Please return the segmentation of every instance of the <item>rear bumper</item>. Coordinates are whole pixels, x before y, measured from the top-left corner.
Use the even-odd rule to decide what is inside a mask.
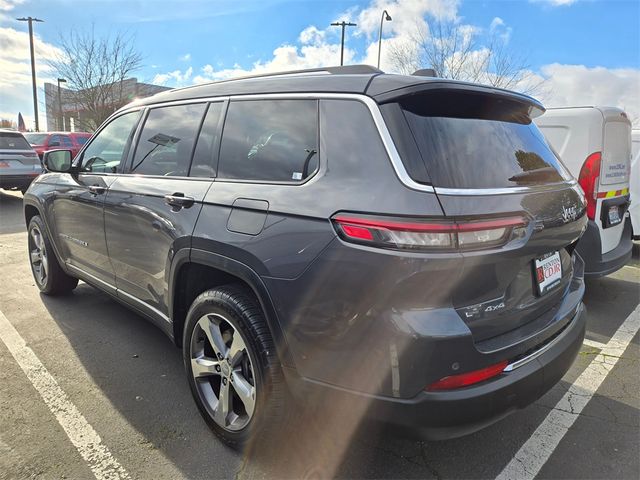
[[[605,276],[616,271],[626,264],[631,257],[633,244],[632,239],[631,219],[627,216],[624,221],[624,227],[620,242],[616,248],[604,254],[601,253],[601,247],[600,232],[597,225],[592,221],[588,222],[587,230],[577,245],[576,250],[584,260],[585,264],[585,276],[593,278]]]
[[[0,188],[27,188],[31,183],[41,172],[37,172],[32,174],[8,175],[0,175]]]
[[[573,318],[557,336],[524,359],[518,367],[484,383],[454,391],[432,392],[421,392],[413,399],[402,399],[363,394],[304,379],[307,399],[326,399],[326,395],[331,395],[331,405],[348,405],[356,412],[366,412],[366,419],[379,422],[408,434],[429,440],[443,440],[471,434],[496,422],[518,409],[524,408],[539,398],[561,380],[571,366],[583,343],[586,325],[585,307],[581,302],[573,314]],[[354,408],[353,404],[360,404],[361,408]]]

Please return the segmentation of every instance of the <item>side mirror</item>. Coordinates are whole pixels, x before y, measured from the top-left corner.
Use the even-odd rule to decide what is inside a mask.
[[[72,168],[72,152],[69,150],[53,150],[49,151],[46,151],[43,156],[43,165],[47,171],[65,173],[70,172]]]
[[[60,142],[58,141],[53,141],[48,144],[49,147],[58,147],[60,146]]]

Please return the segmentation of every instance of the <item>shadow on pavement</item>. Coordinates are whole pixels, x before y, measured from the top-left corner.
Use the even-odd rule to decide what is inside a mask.
[[[14,192],[9,193],[3,190],[0,190],[0,234],[8,234],[22,232],[26,230],[22,209],[22,194]]]
[[[104,294],[82,283],[71,296],[55,298],[42,296],[42,301],[67,338],[84,367],[101,391],[124,418],[188,478],[232,477],[247,478],[323,478],[330,476],[349,478],[438,478],[442,477],[475,478],[495,477],[513,456],[566,391],[569,385],[591,361],[588,355],[579,355],[575,365],[563,380],[535,404],[478,433],[459,439],[434,444],[406,439],[363,424],[360,418],[351,416],[350,405],[328,405],[320,411],[307,412],[297,409],[288,415],[288,425],[281,437],[256,443],[240,453],[228,449],[211,433],[194,406],[184,374],[181,353],[159,329],[115,302]],[[629,290],[637,284],[608,278],[601,281],[601,288],[618,293],[619,305],[606,313],[616,329],[638,302],[632,302]],[[601,309],[609,309],[599,293],[595,291],[590,318]]]

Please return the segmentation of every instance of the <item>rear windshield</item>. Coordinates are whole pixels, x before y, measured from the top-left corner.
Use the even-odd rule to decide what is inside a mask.
[[[18,133],[0,132],[0,150],[31,150],[31,147],[21,134]]]
[[[478,94],[441,92],[437,94],[421,95],[401,102],[401,106],[417,144],[433,185],[448,188],[497,188],[538,185],[563,181],[568,177],[559,160],[550,149],[542,134],[532,122],[526,105],[506,99],[498,99]]]
[[[40,145],[44,144],[45,141],[48,136],[48,134],[36,133],[25,133],[24,136],[28,142],[32,145]]]

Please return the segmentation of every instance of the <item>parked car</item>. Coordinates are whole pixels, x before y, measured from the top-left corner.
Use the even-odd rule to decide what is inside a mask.
[[[223,441],[235,446],[286,421],[288,394],[305,403],[358,406],[370,420],[382,421],[436,440],[474,432],[533,402],[563,377],[579,351],[585,333],[583,262],[574,249],[587,223],[583,192],[547,145],[531,118],[545,111],[535,99],[510,91],[429,77],[388,75],[368,66],[350,66],[221,82],[162,93],[127,106],[108,119],[72,163],[69,150],[48,151],[43,158],[49,172],[32,185],[23,201],[31,263],[38,288],[45,294],[66,293],[82,279],[152,320],[182,348],[189,385],[203,418]]]
[[[587,204],[588,227],[577,248],[585,263],[585,275],[593,277],[608,275],[625,265],[632,255],[631,222],[627,214],[630,203],[629,183],[631,152],[631,124],[624,110],[611,107],[569,107],[550,109],[535,121],[552,146],[558,153],[570,172],[577,178],[585,193]]]
[[[36,153],[31,147],[20,132],[9,130],[0,129],[0,188],[15,190],[26,191],[29,185],[42,171],[42,167]]]
[[[640,240],[640,130],[634,129],[632,132],[632,150],[631,173],[630,182],[631,204],[629,211],[632,226],[633,238],[636,240]]]
[[[23,134],[27,140],[36,151],[41,159],[44,152],[48,150],[62,148],[71,150],[73,158],[92,135],[85,132],[33,132]]]

